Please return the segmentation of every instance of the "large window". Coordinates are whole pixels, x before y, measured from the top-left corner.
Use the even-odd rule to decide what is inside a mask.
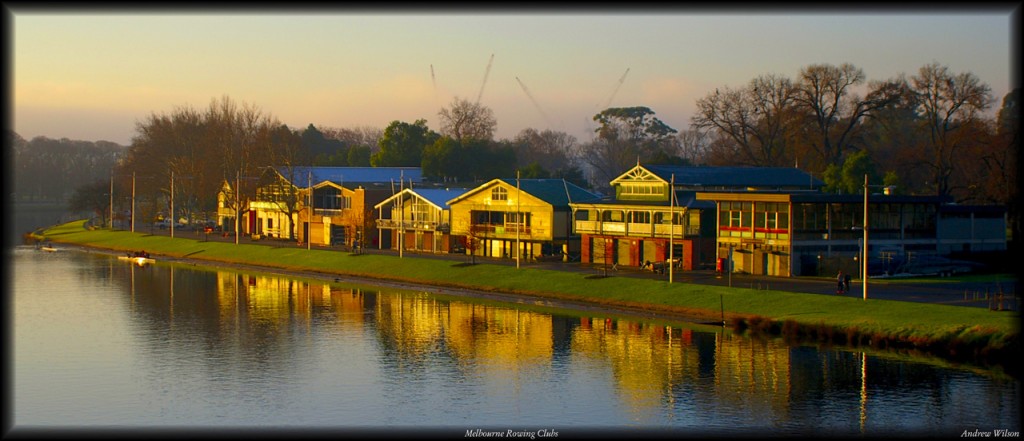
[[[752,223],[752,212],[753,204],[749,202],[728,201],[720,203],[719,226],[721,236],[740,237],[752,237],[751,231]]]
[[[502,187],[495,187],[492,191],[491,197],[492,201],[504,201],[508,200],[508,193],[506,189]]]
[[[654,195],[662,195],[664,192],[664,184],[648,183],[624,183],[620,185],[620,196],[634,196],[641,195],[645,196]]]
[[[530,213],[522,213],[507,212],[505,215],[505,226],[519,225],[528,226],[530,225]]]
[[[751,226],[752,210],[752,202],[722,202],[720,212],[720,226],[731,228],[748,228]]]
[[[647,211],[630,211],[628,214],[628,218],[630,223],[634,223],[651,224],[651,213]]]
[[[755,224],[755,238],[778,239],[788,239],[789,215],[789,207],[788,203],[755,203],[756,211],[754,216]]]
[[[431,205],[417,198],[414,198],[411,205],[411,221],[426,222],[430,220]]]
[[[351,206],[351,198],[343,196],[340,190],[328,187],[330,188],[319,189],[315,190],[314,194],[318,200],[314,207],[320,209],[340,210],[352,207]]]

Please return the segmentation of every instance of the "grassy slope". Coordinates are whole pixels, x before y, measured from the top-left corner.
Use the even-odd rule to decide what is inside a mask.
[[[881,300],[864,301],[857,298],[679,283],[669,285],[663,281],[620,277],[587,278],[577,273],[529,268],[518,269],[505,265],[455,265],[449,260],[407,258],[369,254],[355,256],[344,252],[299,248],[211,242],[108,230],[85,230],[82,220],[51,228],[43,233],[47,240],[115,250],[146,250],[154,254],[230,263],[240,263],[292,270],[348,275],[574,300],[653,311],[660,310],[708,320],[721,320],[720,308],[724,307],[726,320],[741,321],[766,318],[773,322],[819,329],[825,326],[837,334],[853,332],[916,346],[933,345],[937,342],[965,342],[990,349],[1001,350],[1016,342],[1019,329],[1018,316],[1013,313],[992,311],[982,308]]]

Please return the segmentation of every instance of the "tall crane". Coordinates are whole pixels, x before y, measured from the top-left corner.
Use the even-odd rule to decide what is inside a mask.
[[[610,105],[612,101],[624,82],[631,68],[627,68],[623,75],[620,78],[611,94],[602,107],[598,109],[595,109],[595,112],[600,112],[607,109]],[[585,122],[587,130],[591,134],[591,138],[593,138],[594,127],[590,118],[586,118]]]
[[[481,100],[485,85],[486,85],[490,70],[493,62],[494,54],[492,54],[487,65],[484,77],[476,102],[478,105]]]
[[[541,115],[549,127],[553,127],[548,117],[539,104],[534,98],[525,85],[517,76],[516,81],[518,82],[525,93],[530,100]]]
[[[608,108],[617,93],[621,87],[625,79],[629,72],[630,68],[627,68],[625,72],[619,80],[614,89],[611,95],[600,110],[604,110]]]

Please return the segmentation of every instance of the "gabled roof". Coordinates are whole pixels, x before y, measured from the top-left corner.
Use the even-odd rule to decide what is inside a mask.
[[[790,167],[721,167],[699,166],[651,165],[637,165],[666,182],[671,182],[673,175],[676,186],[710,189],[741,188],[753,187],[758,188],[767,188],[818,189],[825,184],[811,175],[799,169]]]
[[[547,203],[557,207],[567,207],[570,202],[580,202],[597,199],[601,196],[591,192],[563,179],[519,179],[518,185],[520,190]],[[455,198],[448,201],[449,205],[474,193],[491,187],[498,182],[502,182],[514,188],[517,186],[517,179],[495,179],[473,189]]]
[[[405,194],[417,196],[433,205],[437,208],[443,210],[449,209],[448,201],[456,198],[469,191],[469,189],[461,188],[454,188],[436,189],[432,188],[416,189],[405,188],[404,190],[394,195],[375,205],[374,208],[379,208],[388,204],[394,203],[394,199],[402,197]]]
[[[326,181],[341,185],[375,183],[397,183],[402,180],[415,183],[422,182],[422,173],[420,167],[293,167],[290,172],[288,167],[280,166],[273,168],[286,180],[291,178],[295,180],[292,184],[299,188],[306,188],[309,181],[313,186]]]

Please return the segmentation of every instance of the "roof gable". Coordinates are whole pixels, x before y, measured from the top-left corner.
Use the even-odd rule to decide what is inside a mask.
[[[570,202],[580,202],[599,198],[599,196],[563,179],[518,179],[518,186],[519,190],[531,196],[557,207],[567,207]],[[488,190],[499,184],[503,183],[512,188],[517,188],[517,179],[495,179],[468,191],[457,197],[447,202],[450,205],[479,192]]]
[[[458,188],[454,189],[447,188],[445,189],[421,189],[405,188],[404,190],[388,198],[374,206],[374,208],[379,208],[388,204],[393,204],[397,198],[401,198],[406,195],[426,201],[437,208],[443,210],[449,209],[448,201],[452,200],[469,191],[469,189]]]
[[[643,166],[637,164],[635,167],[609,182],[612,186],[627,182],[656,182],[668,185],[669,181],[650,171]]]

